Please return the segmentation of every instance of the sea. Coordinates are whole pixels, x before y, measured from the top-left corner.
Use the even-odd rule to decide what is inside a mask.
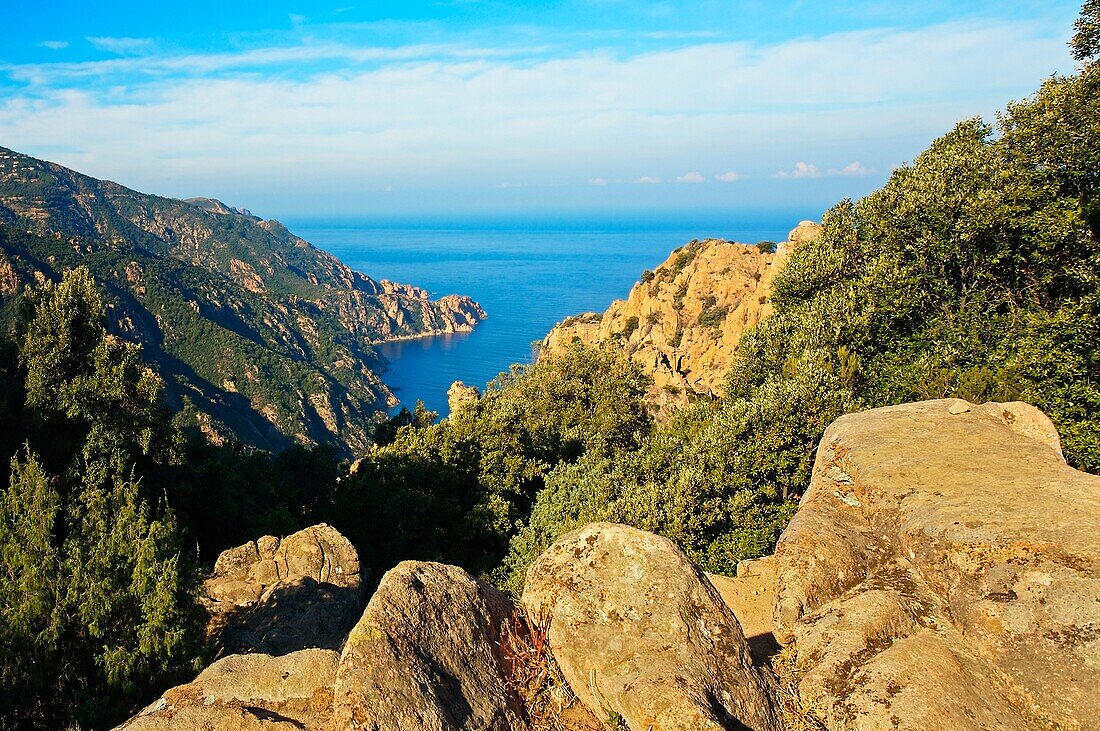
[[[512,365],[532,363],[535,343],[563,318],[585,312],[605,310],[613,300],[624,298],[645,269],[657,267],[676,248],[694,239],[719,238],[749,243],[784,240],[788,231],[806,216],[793,212],[756,216],[733,216],[696,223],[689,221],[631,221],[570,223],[510,221],[498,222],[360,224],[310,221],[290,226],[295,233],[332,254],[351,267],[372,277],[419,285],[436,297],[448,294],[465,294],[479,302],[489,316],[470,333],[451,334],[388,343],[378,346],[388,365],[381,377],[410,410],[418,399],[441,416],[447,415],[447,389],[456,379],[481,389]]]

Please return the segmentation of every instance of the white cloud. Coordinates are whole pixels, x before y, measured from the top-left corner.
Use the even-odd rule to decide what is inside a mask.
[[[39,43],[38,46],[53,50],[61,50],[66,48],[70,45],[68,41],[54,40],[46,40]]]
[[[609,183],[605,178],[599,177],[588,179],[588,185],[599,186],[605,186]]]
[[[707,180],[700,172],[689,172],[676,178],[676,183],[690,183],[694,184],[703,183]]]
[[[795,164],[793,169],[789,171],[783,170],[775,172],[773,177],[781,179],[803,179],[818,178],[822,177],[822,173],[815,165],[801,161]]]
[[[151,39],[127,37],[87,37],[87,41],[96,49],[125,56],[144,52],[152,48],[153,43]]]
[[[837,171],[830,170],[830,175],[834,174],[838,176],[847,177],[866,177],[873,172],[859,161],[854,161],[843,168]]]
[[[619,47],[571,52],[504,45],[494,48],[460,45],[359,46],[326,42],[273,45],[236,52],[168,54],[146,39],[94,38],[98,48],[128,55],[88,62],[0,64],[6,92],[0,98],[0,137],[6,145],[150,191],[172,194],[214,194],[223,185],[231,198],[253,205],[309,206],[318,199],[347,207],[360,206],[364,193],[393,183],[401,195],[408,191],[490,189],[503,180],[524,180],[540,190],[561,181],[660,182],[654,176],[637,177],[637,170],[693,170],[704,160],[735,160],[745,174],[766,175],[776,160],[860,160],[836,171],[831,186],[844,196],[846,179],[910,159],[961,118],[991,113],[1037,87],[1051,72],[1072,69],[1061,38],[1047,37],[1027,22],[950,23],[911,31],[880,29],[771,43],[697,42],[657,51],[626,53]],[[830,173],[804,162],[776,177],[812,177]],[[695,195],[727,195],[730,190],[708,185]],[[712,176],[723,183],[742,178],[731,171]]]
[[[714,180],[721,182],[734,182],[742,179],[742,176],[738,173],[733,171],[729,171],[724,173],[714,174]]]
[[[859,161],[855,161],[840,169],[831,168],[823,172],[816,165],[800,161],[790,171],[782,170],[775,173],[772,177],[780,179],[809,179],[825,177],[866,177],[873,172]]]
[[[640,184],[659,184],[663,181],[660,177],[650,176],[642,176],[634,181],[635,183]]]

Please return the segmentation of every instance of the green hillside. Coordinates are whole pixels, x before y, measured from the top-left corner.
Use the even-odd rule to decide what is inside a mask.
[[[62,272],[79,265],[87,266],[107,296],[112,331],[142,344],[144,355],[165,376],[169,406],[217,441],[232,436],[257,446],[277,450],[291,443],[335,443],[344,451],[365,448],[372,418],[378,409],[393,404],[393,396],[377,375],[383,366],[371,344],[390,339],[471,328],[485,314],[467,297],[447,297],[434,302],[420,288],[370,279],[294,235],[276,221],[266,221],[207,199],[184,201],[148,195],[0,148],[0,299],[10,302],[27,282],[58,279]]]

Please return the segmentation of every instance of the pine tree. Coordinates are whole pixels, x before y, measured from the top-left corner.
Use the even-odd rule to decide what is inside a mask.
[[[47,693],[58,642],[56,618],[59,614],[58,595],[61,585],[61,556],[55,542],[57,521],[61,511],[61,501],[50,480],[32,454],[26,451],[23,458],[12,457],[9,488],[0,495],[0,654],[4,655],[0,667],[0,718],[19,722],[13,716],[21,711],[35,713],[40,709],[27,709],[28,702]]]
[[[188,662],[196,627],[193,573],[181,552],[174,516],[165,506],[142,495],[141,468],[174,459],[174,439],[161,403],[160,379],[140,362],[140,348],[108,335],[105,325],[106,308],[87,269],[76,269],[57,284],[47,284],[28,293],[18,355],[26,393],[21,415],[27,442],[11,463],[10,481],[0,496],[0,663],[0,728],[57,727],[74,722],[95,727],[108,726],[129,714],[151,685]]]

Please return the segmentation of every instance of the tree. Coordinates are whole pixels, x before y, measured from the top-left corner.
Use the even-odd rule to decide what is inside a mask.
[[[1100,53],[1100,0],[1087,0],[1084,4],[1080,15],[1075,24],[1075,33],[1070,42],[1073,57],[1079,61],[1090,61]]]
[[[62,510],[60,497],[34,456],[27,450],[22,458],[12,457],[9,486],[0,496],[0,647],[4,661],[0,665],[0,718],[12,721],[0,721],[0,727],[16,726],[18,715],[31,715],[42,710],[24,707],[30,702],[49,693],[60,634],[55,621],[61,588],[61,552],[55,541],[55,527]]]
[[[138,469],[171,460],[172,442],[166,416],[160,405],[160,380],[140,362],[138,348],[108,335],[104,325],[105,306],[87,270],[68,272],[60,283],[48,284],[28,293],[19,356],[23,388],[8,392],[26,394],[13,427],[27,438],[20,455],[12,457],[10,479],[0,495],[0,644],[6,658],[0,673],[0,728],[61,727],[72,722],[99,727],[108,726],[129,714],[148,688],[188,664],[199,624],[194,613],[195,576],[181,551],[174,516],[165,506],[143,497]]]
[[[61,283],[50,282],[27,292],[19,358],[25,373],[26,407],[48,468],[58,471],[83,468],[82,461],[118,455],[127,463],[148,463],[152,460],[169,461],[178,457],[168,417],[161,403],[162,385],[158,376],[140,361],[140,347],[107,334],[105,323],[106,308],[89,271],[81,267],[66,273]]]

